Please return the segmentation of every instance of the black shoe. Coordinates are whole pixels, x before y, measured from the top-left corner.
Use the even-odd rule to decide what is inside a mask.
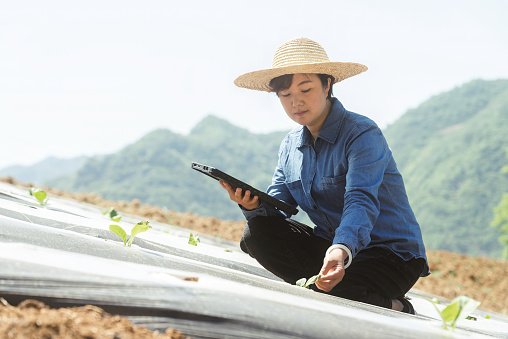
[[[410,302],[407,297],[398,297],[397,300],[398,300],[403,304],[403,308],[402,312],[410,314],[415,315],[415,311],[413,306]]]

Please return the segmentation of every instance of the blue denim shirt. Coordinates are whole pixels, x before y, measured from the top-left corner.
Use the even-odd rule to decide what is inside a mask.
[[[427,258],[420,228],[408,201],[402,177],[397,168],[391,152],[381,131],[375,123],[367,117],[347,111],[336,98],[332,98],[332,107],[314,143],[308,129],[303,126],[297,127],[286,136],[280,146],[278,163],[271,184],[267,189],[267,193],[293,206],[298,206],[305,211],[315,225],[314,233],[336,244],[340,243],[348,245],[351,249],[353,258],[361,250],[373,247],[387,248],[405,260],[413,258]],[[250,211],[242,210],[247,220],[259,215],[279,215],[283,213],[266,204],[262,203],[259,208]],[[428,263],[422,275],[428,275]]]

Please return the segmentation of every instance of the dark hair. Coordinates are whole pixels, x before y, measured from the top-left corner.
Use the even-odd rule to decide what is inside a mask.
[[[294,74],[286,74],[288,75],[283,75],[275,78],[270,81],[269,85],[273,91],[278,95],[280,91],[288,89],[291,86]],[[335,80],[333,76],[325,74],[316,74],[319,78],[323,87],[326,87],[328,84],[328,79],[331,78],[330,84],[330,88],[328,92],[327,99],[331,98],[333,94],[333,85]]]

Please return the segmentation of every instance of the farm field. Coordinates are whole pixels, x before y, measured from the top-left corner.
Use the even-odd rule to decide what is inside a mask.
[[[53,338],[81,337],[96,338],[185,338],[178,330],[169,329],[164,333],[151,332],[145,328],[136,326],[124,318],[108,314],[97,306],[89,306],[57,309],[51,309],[39,301],[26,301],[15,307],[10,305],[4,300],[0,300],[0,337],[24,338],[39,337],[43,334]],[[413,288],[426,294],[436,295],[445,300],[450,300],[459,295],[466,295],[481,302],[480,310],[508,315],[508,298],[505,292],[508,288],[508,262],[485,258],[475,258],[464,255],[442,251],[432,251],[428,254],[432,275],[419,281]],[[215,218],[195,216],[189,213],[178,213],[139,203],[139,201],[121,202],[107,201],[96,195],[90,194],[72,194],[44,188],[50,195],[59,196],[95,205],[105,209],[113,207],[122,214],[142,217],[147,220],[156,221],[191,230],[196,233],[210,235],[238,242],[242,234],[244,222],[225,221]],[[21,185],[10,179],[3,179],[7,183]]]

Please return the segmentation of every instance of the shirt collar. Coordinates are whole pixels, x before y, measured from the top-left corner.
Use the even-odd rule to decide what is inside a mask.
[[[332,97],[331,100],[332,105],[329,113],[321,129],[317,139],[321,138],[323,140],[333,144],[337,140],[339,133],[344,117],[345,113],[345,109],[337,98]],[[312,146],[313,140],[310,132],[307,127],[301,125],[300,130],[301,130],[300,137],[300,146]]]

